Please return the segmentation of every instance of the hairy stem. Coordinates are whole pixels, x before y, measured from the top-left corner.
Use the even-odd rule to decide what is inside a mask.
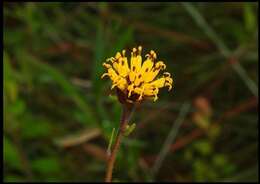
[[[115,143],[112,149],[112,151],[108,159],[108,164],[106,173],[105,182],[111,182],[112,180],[112,174],[114,166],[116,156],[118,152],[122,139],[123,138],[126,126],[130,118],[131,113],[133,109],[133,106],[131,106],[123,105],[123,110],[121,118],[119,132],[116,138]]]

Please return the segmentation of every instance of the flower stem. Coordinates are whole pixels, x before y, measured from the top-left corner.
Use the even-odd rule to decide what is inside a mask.
[[[114,146],[113,146],[111,154],[109,156],[108,160],[108,164],[106,173],[105,182],[111,182],[112,180],[112,174],[114,166],[116,156],[118,152],[122,139],[123,138],[126,126],[130,118],[131,113],[133,109],[133,106],[123,105],[123,110],[121,118],[119,132],[116,138]]]

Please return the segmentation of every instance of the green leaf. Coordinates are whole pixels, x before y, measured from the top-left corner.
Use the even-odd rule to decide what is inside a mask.
[[[15,81],[14,80],[14,76],[15,78],[16,74],[12,68],[10,63],[10,59],[8,54],[4,50],[4,56],[3,54],[4,62],[4,92],[9,98],[10,96],[11,101],[15,101],[17,97],[18,93],[17,85]]]
[[[208,169],[204,162],[201,160],[194,160],[192,167],[193,165],[193,169],[195,173],[194,174],[197,182],[198,181],[205,181],[205,178],[206,172]]]
[[[134,129],[135,129],[136,125],[135,123],[134,123],[129,126],[128,124],[126,127],[126,131],[125,129],[124,135],[126,136],[130,135],[131,131],[132,133]]]
[[[108,155],[112,154],[111,153],[111,148],[114,138],[114,136],[115,128],[113,128],[109,142],[109,144],[107,150]]]
[[[22,162],[20,158],[19,152],[15,145],[5,136],[4,137],[4,163],[8,166],[12,168],[21,170],[22,168]]]
[[[45,157],[43,158],[39,158],[36,160],[32,161],[32,167],[34,171],[44,174],[48,174],[61,172],[61,167],[59,162],[56,158],[52,157]]]
[[[218,167],[222,167],[226,165],[227,163],[227,161],[224,155],[220,154],[218,154],[213,157],[213,161],[214,165],[216,165]]]
[[[22,137],[26,139],[30,139],[46,137],[52,133],[51,128],[51,126],[49,122],[43,120],[37,119],[39,118],[34,118],[30,116],[31,117],[26,118],[26,122],[25,120],[21,125],[21,131]]]
[[[24,101],[22,99],[18,99],[13,103],[12,104],[10,109],[11,113],[12,113],[16,116],[18,116],[24,114],[26,107]]]
[[[247,31],[252,32],[254,32],[256,29],[255,30],[256,26],[256,16],[253,10],[253,6],[249,3],[245,3],[244,6],[244,16],[245,26],[247,30]]]
[[[212,147],[209,141],[205,140],[206,141],[201,141],[194,143],[195,149],[199,151],[201,154],[205,156],[210,154],[212,151]]]
[[[93,89],[96,94],[97,92],[97,96],[100,92],[101,84],[101,78],[100,78],[104,70],[102,64],[104,62],[105,58],[105,46],[104,42],[105,36],[104,31],[104,27],[101,21],[99,23],[97,26],[97,31],[95,47],[95,54],[94,59],[92,63],[92,69],[91,80],[93,83]]]
[[[21,55],[22,61],[23,62],[28,62],[35,71],[33,72],[37,72],[39,75],[38,71],[46,74],[52,77],[53,80],[62,88],[62,92],[68,95],[75,103],[81,110],[85,117],[85,119],[84,123],[88,123],[89,125],[94,124],[97,122],[96,118],[93,113],[93,109],[91,107],[87,102],[87,99],[83,98],[81,94],[80,94],[75,86],[70,83],[69,79],[68,79],[60,72],[51,66],[47,64],[40,61],[36,58],[25,51],[23,52],[19,52],[24,54]]]

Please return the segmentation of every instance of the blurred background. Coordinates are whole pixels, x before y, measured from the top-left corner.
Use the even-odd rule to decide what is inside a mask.
[[[131,122],[138,124],[134,132],[124,139],[117,157],[113,177],[113,181],[189,181],[193,182],[204,181],[258,181],[258,16],[258,3],[103,3],[10,3],[4,2],[4,132],[3,136],[4,168],[4,181],[104,181],[106,166],[106,152],[113,127],[118,128],[122,108],[116,98],[110,95],[110,80],[101,80],[100,76],[104,71],[102,64],[106,58],[114,56],[116,52],[125,49],[129,52],[134,46],[143,45],[143,55],[152,49],[156,51],[158,58],[166,63],[167,69],[173,76],[174,88],[169,92],[165,89],[160,90],[159,99],[156,103],[146,102],[136,109]]]

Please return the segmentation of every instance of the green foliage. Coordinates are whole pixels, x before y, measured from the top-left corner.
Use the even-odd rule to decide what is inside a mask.
[[[59,162],[56,157],[44,157],[42,158],[37,158],[37,160],[32,161],[32,169],[36,170],[34,171],[37,172],[38,172],[42,174],[56,174],[61,171],[61,167]]]
[[[4,181],[103,181],[106,164],[104,157],[113,129],[118,130],[122,108],[110,87],[111,81],[99,79],[104,71],[102,64],[106,58],[112,57],[119,51],[126,49],[128,57],[130,49],[139,45],[143,45],[144,55],[151,49],[155,50],[159,59],[166,63],[168,71],[173,75],[174,87],[172,91],[160,90],[158,103],[147,102],[137,108],[130,122],[136,123],[129,126],[116,160],[114,181],[180,181],[184,180],[201,181],[230,181],[258,180],[257,164],[258,154],[258,113],[256,109],[258,73],[258,3],[150,3],[111,3],[105,2],[97,3],[16,3],[4,2],[4,13],[3,37],[4,43],[3,58],[4,86],[4,134],[3,138],[4,168]],[[193,125],[189,115],[185,119],[177,133],[176,141],[178,149],[170,149],[158,174],[150,172],[176,117],[184,100],[191,102],[198,96],[203,96],[210,101],[213,111],[213,117],[201,119],[200,124]],[[73,137],[82,130],[91,130],[95,128],[101,130],[85,143],[76,144],[66,148],[54,142],[61,137]],[[233,55],[239,65],[230,65],[229,54]],[[196,129],[203,131],[203,135],[196,137],[191,133]],[[174,142],[170,147],[174,147]]]
[[[195,149],[201,154],[201,155],[206,156],[211,154],[212,152],[212,147],[210,143],[211,142],[205,141],[199,141],[195,143],[194,144]]]
[[[227,157],[227,155],[222,154],[213,149],[212,144],[209,140],[204,139],[194,143],[193,145],[194,149],[188,149],[185,153],[185,160],[193,165],[191,165],[194,172],[193,177],[196,182],[215,181],[220,181],[222,177],[223,178],[229,176],[236,171],[236,165],[231,162]]]
[[[19,152],[17,148],[14,143],[10,141],[7,137],[4,137],[3,145],[4,153],[4,160],[5,164],[6,164],[10,167],[14,169],[22,170],[22,163]]]
[[[130,125],[127,125],[126,127],[126,131],[125,129],[124,135],[127,136],[133,132],[136,126],[136,124],[134,123]]]
[[[34,120],[32,115],[29,116],[24,119],[26,120],[21,126],[21,133],[23,138],[26,139],[32,139],[45,138],[51,135],[52,129],[51,123],[48,122],[43,119],[39,118],[34,118]],[[33,127],[33,132],[31,128],[31,127]]]
[[[250,3],[246,3],[244,6],[244,18],[246,30],[251,33],[255,33],[256,28],[257,24],[256,22],[257,22],[254,11],[254,6],[251,4]]]

